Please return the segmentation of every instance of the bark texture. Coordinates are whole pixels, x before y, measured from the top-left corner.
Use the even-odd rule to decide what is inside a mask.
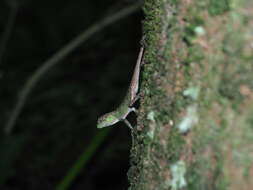
[[[180,189],[195,190],[249,190],[253,189],[253,41],[253,0],[145,0],[144,7],[145,19],[143,25],[145,40],[145,63],[142,79],[142,89],[144,96],[141,101],[140,113],[138,119],[138,126],[134,135],[134,141],[131,153],[131,167],[128,174],[131,185],[129,189],[134,190],[176,190]]]

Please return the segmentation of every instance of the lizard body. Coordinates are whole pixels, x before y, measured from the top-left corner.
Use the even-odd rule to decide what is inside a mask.
[[[130,112],[134,111],[136,113],[136,109],[132,106],[138,98],[140,96],[138,95],[139,85],[140,69],[143,55],[144,49],[145,48],[141,47],[136,64],[129,88],[125,97],[123,101],[117,109],[111,112],[105,114],[100,117],[99,118],[97,124],[97,128],[102,128],[110,126],[115,124],[120,121],[124,121],[128,127],[132,128],[131,124],[130,124],[126,118]]]

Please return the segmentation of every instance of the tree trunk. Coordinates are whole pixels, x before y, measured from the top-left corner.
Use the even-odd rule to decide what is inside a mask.
[[[144,95],[141,102],[138,120],[138,126],[135,130],[133,145],[131,152],[131,167],[128,174],[132,190],[175,190],[179,189],[196,190],[253,190],[253,72],[253,0],[247,0],[145,0],[144,5],[145,19],[143,23],[145,55],[144,59],[145,63],[142,75],[142,83],[141,90]]]

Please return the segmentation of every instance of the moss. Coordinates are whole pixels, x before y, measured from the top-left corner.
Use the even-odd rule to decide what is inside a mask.
[[[169,2],[174,5],[179,5],[177,4],[181,2],[181,0],[170,0]]]
[[[246,121],[247,121],[248,125],[249,125],[249,129],[251,129],[252,131],[251,132],[253,132],[253,116],[252,118],[253,112],[253,110],[252,110],[249,115],[249,116]],[[252,134],[253,134],[253,133],[252,133]]]
[[[227,190],[229,184],[225,176],[224,177],[223,169],[224,165],[223,164],[223,159],[220,155],[218,158],[216,154],[216,156],[217,162],[213,166],[213,161],[208,159],[200,158],[194,163],[192,163],[190,167],[187,169],[186,180],[188,184],[187,187],[190,190],[201,190],[199,189],[212,190],[216,189],[219,190]],[[209,178],[207,177],[202,177],[204,176],[208,176],[209,174]]]
[[[230,11],[229,0],[191,1],[190,6],[180,5],[181,1],[165,1],[146,0],[144,10],[147,18],[144,23],[145,39],[145,59],[146,63],[143,75],[142,88],[145,92],[145,96],[141,101],[141,107],[144,114],[139,118],[144,126],[137,140],[139,144],[136,148],[136,167],[134,171],[139,173],[132,174],[131,179],[138,181],[138,185],[133,188],[133,190],[151,189],[167,190],[169,186],[163,185],[163,181],[171,181],[169,170],[171,164],[182,159],[188,165],[186,181],[190,183],[186,188],[190,190],[201,189],[214,190],[212,189],[227,190],[229,185],[229,177],[225,170],[232,160],[226,161],[227,149],[234,146],[229,142],[236,138],[235,143],[241,144],[237,148],[247,141],[240,142],[232,130],[237,131],[238,128],[233,129],[234,125],[239,126],[244,126],[243,122],[235,121],[243,102],[248,99],[239,91],[242,84],[250,88],[252,79],[249,63],[252,56],[245,48],[244,42],[241,37],[243,31],[234,29],[234,21],[225,12]],[[177,126],[187,115],[187,109],[192,105],[196,105],[194,113],[198,119],[194,119],[194,127],[182,134],[178,131]],[[249,175],[249,159],[242,159],[246,160],[244,166],[244,176]],[[243,19],[244,22],[237,24],[241,30],[240,24],[248,23],[244,16],[232,16],[238,20]],[[246,150],[240,151],[240,155],[245,155]],[[243,60],[247,62],[241,65],[237,64]],[[154,185],[153,188],[148,188],[144,185]],[[198,87],[197,90],[190,87]],[[196,91],[199,96],[195,95]]]
[[[239,89],[240,84],[239,81],[235,80],[232,80],[232,76],[230,79],[230,77],[226,79],[223,79],[221,85],[220,83],[219,91],[220,95],[234,102],[233,104],[234,109],[237,109],[237,105],[239,105],[243,98],[238,89]]]
[[[182,136],[176,128],[173,128],[167,140],[168,144],[167,154],[167,158],[168,158],[170,162],[174,162],[180,159],[180,156],[183,150],[183,146],[185,145],[185,142]]]
[[[230,0],[209,0],[208,10],[210,15],[212,15],[212,16],[224,14],[226,12],[230,10],[229,1]]]

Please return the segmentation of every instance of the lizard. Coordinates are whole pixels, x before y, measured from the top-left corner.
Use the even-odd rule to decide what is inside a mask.
[[[133,105],[138,99],[140,95],[138,94],[139,88],[140,69],[142,64],[143,55],[144,49],[145,48],[141,47],[139,53],[132,78],[127,92],[125,97],[122,102],[117,109],[111,112],[105,114],[99,117],[97,123],[97,128],[102,128],[106,127],[111,126],[121,121],[123,121],[130,129],[134,129],[130,123],[126,118],[130,112],[131,113],[133,110],[136,114],[137,110],[133,107]]]

